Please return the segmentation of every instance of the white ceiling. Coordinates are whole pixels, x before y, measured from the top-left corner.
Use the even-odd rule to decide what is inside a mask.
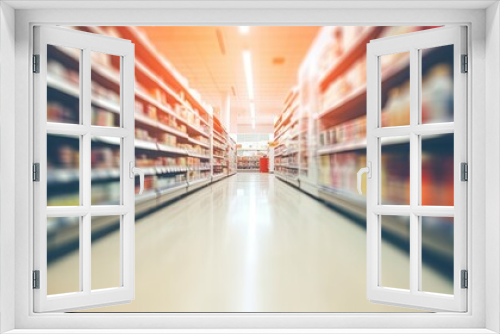
[[[247,35],[240,34],[238,27],[231,26],[221,27],[184,27],[140,27],[160,53],[184,76],[188,79],[190,86],[199,91],[204,101],[215,107],[222,107],[226,93],[231,97],[231,119],[237,118],[237,125],[250,123],[249,102],[242,55],[243,50],[251,50],[257,124],[272,124],[275,116],[282,110],[285,97],[297,83],[298,69],[318,32],[320,27],[251,27]]]

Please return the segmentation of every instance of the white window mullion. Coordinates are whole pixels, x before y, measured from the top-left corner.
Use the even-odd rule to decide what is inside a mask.
[[[82,113],[81,117],[83,127],[87,130],[82,138],[83,148],[81,152],[82,156],[80,160],[80,175],[82,194],[82,204],[86,212],[83,218],[83,228],[81,248],[82,265],[82,269],[81,273],[83,282],[83,292],[87,294],[91,293],[91,216],[90,212],[91,200],[91,135],[89,131],[91,124],[91,65],[90,50],[86,47],[83,51],[83,55],[81,63],[81,93]]]
[[[115,137],[126,137],[130,135],[130,131],[125,130],[127,129],[119,128],[113,128],[96,126],[92,126],[90,127],[90,131],[94,136]]]
[[[366,199],[367,205],[367,271],[367,290],[369,299],[376,299],[374,293],[380,281],[380,255],[379,242],[376,238],[380,238],[380,222],[379,215],[373,211],[379,204],[380,193],[379,180],[379,170],[380,165],[378,157],[380,153],[379,140],[374,134],[374,130],[378,127],[380,120],[379,112],[380,106],[379,98],[380,94],[379,90],[378,81],[380,78],[380,59],[368,49],[367,54],[367,68],[371,68],[375,70],[367,73],[367,85],[377,89],[367,90],[367,105],[376,112],[367,113],[367,162],[372,164],[372,177],[367,179],[367,195]]]
[[[383,137],[396,137],[407,136],[409,135],[411,130],[410,126],[396,126],[392,127],[381,127],[374,129],[373,130],[373,135],[380,138]]]
[[[135,123],[134,114],[134,100],[135,96],[134,91],[135,80],[134,65],[134,47],[132,44],[130,54],[123,55],[121,58],[121,66],[124,70],[121,71],[121,112],[123,116],[121,121],[121,125],[124,130],[128,132],[128,136],[124,136],[122,140],[122,162],[121,166],[122,174],[122,204],[128,210],[127,214],[122,215],[121,220],[121,234],[122,238],[121,259],[121,282],[123,287],[129,289],[129,295],[130,299],[134,298],[135,293],[133,288],[135,284],[135,264],[133,260],[135,251],[135,209],[135,179],[130,177],[130,163],[135,163],[134,134]]]
[[[414,129],[419,124],[419,95],[420,69],[418,57],[418,50],[413,47],[410,51],[410,126],[411,130],[410,137],[410,207],[414,207],[419,204],[420,189],[419,180],[419,157],[420,153],[419,146],[419,139],[417,134],[415,134]],[[420,256],[419,257],[420,243],[418,236],[419,234],[419,217],[412,212],[410,215],[410,292],[415,293],[419,290]]]
[[[455,126],[453,122],[449,122],[451,123],[445,123],[425,124],[417,125],[413,127],[412,126],[412,130],[415,134],[422,135],[436,135],[441,134],[454,133],[455,129]]]
[[[373,212],[379,215],[394,215],[401,216],[399,215],[407,216],[410,214],[411,210],[409,205],[377,205],[373,207]]]
[[[69,135],[73,135],[80,136],[85,135],[88,131],[89,130],[86,126],[78,124],[74,124],[56,123],[48,122],[46,126],[47,133],[52,134]]]

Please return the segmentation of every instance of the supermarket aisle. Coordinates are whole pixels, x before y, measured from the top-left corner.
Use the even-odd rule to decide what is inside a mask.
[[[409,311],[405,309],[371,304],[366,300],[365,281],[365,233],[364,229],[315,200],[267,174],[241,173],[206,188],[138,221],[136,227],[136,298],[131,304],[98,309],[92,311],[135,312],[321,312],[356,312]],[[391,264],[397,267],[405,264],[405,257],[392,245],[385,245]],[[114,233],[96,242],[96,249],[116,246],[118,234]],[[63,261],[52,266],[53,270],[65,270]],[[99,258],[104,269],[108,261],[105,255]],[[408,280],[407,276],[390,278],[396,280]],[[438,284],[440,279],[438,275],[430,275]]]

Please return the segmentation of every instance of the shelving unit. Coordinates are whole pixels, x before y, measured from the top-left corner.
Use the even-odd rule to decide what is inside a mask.
[[[256,156],[238,156],[237,159],[237,167],[238,171],[255,172],[261,171],[260,170],[260,156],[254,155]]]
[[[211,115],[211,110],[188,85],[187,81],[157,52],[145,36],[135,27],[73,27],[79,30],[128,39],[134,43],[136,56],[135,67],[136,84],[135,88],[136,166],[145,170],[145,189],[143,195],[136,195],[136,214],[140,215],[209,184],[236,173],[235,162],[236,143],[231,139],[217,117]],[[58,47],[51,47],[48,63],[48,120],[53,122],[78,123],[79,89],[78,85],[79,51]],[[48,135],[51,149],[48,165],[48,205],[78,205],[79,182],[78,169],[79,141],[77,137],[61,137]],[[120,79],[119,72],[120,62],[118,57],[92,53],[92,70],[92,121],[95,126],[118,126],[120,121]],[[120,142],[109,138],[94,137],[92,141],[92,179],[93,203],[100,204],[118,203],[120,194],[119,167]],[[118,226],[114,220],[102,225],[102,229],[111,229]],[[56,243],[54,248],[66,246]],[[136,193],[139,186],[137,178]]]
[[[228,146],[228,164],[229,174],[232,175],[236,173],[237,173],[237,144],[235,140],[231,137],[229,137]]]
[[[263,157],[268,155],[269,149],[266,142],[265,147],[260,143],[253,143],[250,145],[245,145],[248,147],[239,147],[237,150],[237,167],[238,171],[245,172],[260,172],[260,159]]]
[[[232,163],[234,159],[233,155],[236,149],[236,144],[220,121],[215,115],[213,118],[212,137],[212,180],[219,180],[225,177],[235,174],[236,172]]]
[[[301,76],[301,83],[297,89],[292,90],[285,100],[283,110],[275,124],[275,164],[277,177],[302,188],[310,188],[312,183],[321,199],[350,211],[361,218],[365,216],[365,199],[357,193],[354,174],[366,164],[366,43],[373,39],[426,29],[433,27],[325,27],[317,41],[320,46],[313,66],[319,67],[318,74],[308,74]],[[383,74],[383,95],[386,105],[390,105],[390,97],[391,91],[405,85],[409,78],[408,63],[404,57],[394,56],[386,61],[391,64]],[[423,56],[426,61],[423,68],[424,74],[441,63],[442,59],[435,50],[424,50]],[[401,145],[396,141],[386,143],[387,149],[397,151]],[[292,107],[298,94],[303,96],[297,110]],[[285,166],[293,170],[298,169],[298,183],[295,172],[289,172]],[[392,180],[403,184],[406,180]],[[331,36],[336,36],[336,40],[332,42]]]
[[[284,101],[284,107],[280,115],[275,121],[274,141],[276,145],[274,149],[274,172],[277,177],[285,181],[298,186],[299,166],[299,115],[298,111],[299,107],[298,88],[293,88]]]
[[[277,143],[275,150],[276,177],[364,221],[366,217],[366,198],[357,192],[356,175],[358,170],[366,165],[366,44],[369,40],[427,29],[434,27],[324,27],[312,48],[317,53],[310,55],[309,62],[300,68],[298,92],[300,103],[297,111],[290,111],[294,94],[290,93],[285,101],[283,110],[275,124],[275,135]],[[450,45],[438,48],[422,50],[422,123],[453,122],[453,88],[452,73],[453,49]],[[422,137],[422,205],[453,206],[453,175],[445,171],[453,170],[453,134]],[[382,83],[381,87],[382,103],[382,126],[409,125],[409,59],[403,54],[382,56]],[[384,204],[409,204],[409,138],[384,138],[382,143],[381,198]],[[453,238],[453,220],[436,218],[432,225],[433,233],[427,232],[425,246],[435,259],[445,259],[443,263],[450,263],[450,242]],[[394,217],[385,217],[389,233],[402,243],[409,238],[400,228],[400,222]],[[293,160],[291,168],[299,168],[298,178],[286,174],[289,162]],[[298,134],[298,146],[290,148],[289,142]],[[295,118],[299,119],[297,129],[290,125]],[[449,275],[449,268],[443,268],[444,272]],[[298,150],[298,162],[294,158]],[[287,156],[293,159],[283,162]]]

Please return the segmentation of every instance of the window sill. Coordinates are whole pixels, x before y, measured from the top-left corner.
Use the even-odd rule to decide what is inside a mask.
[[[132,329],[111,329],[106,330],[100,329],[45,329],[41,330],[35,329],[19,329],[6,332],[4,334],[137,334],[216,334],[234,334],[238,333],[251,334],[300,334],[304,333],[313,334],[379,334],[421,334],[479,334],[496,333],[486,329],[475,329],[382,329],[152,329],[148,330]]]

